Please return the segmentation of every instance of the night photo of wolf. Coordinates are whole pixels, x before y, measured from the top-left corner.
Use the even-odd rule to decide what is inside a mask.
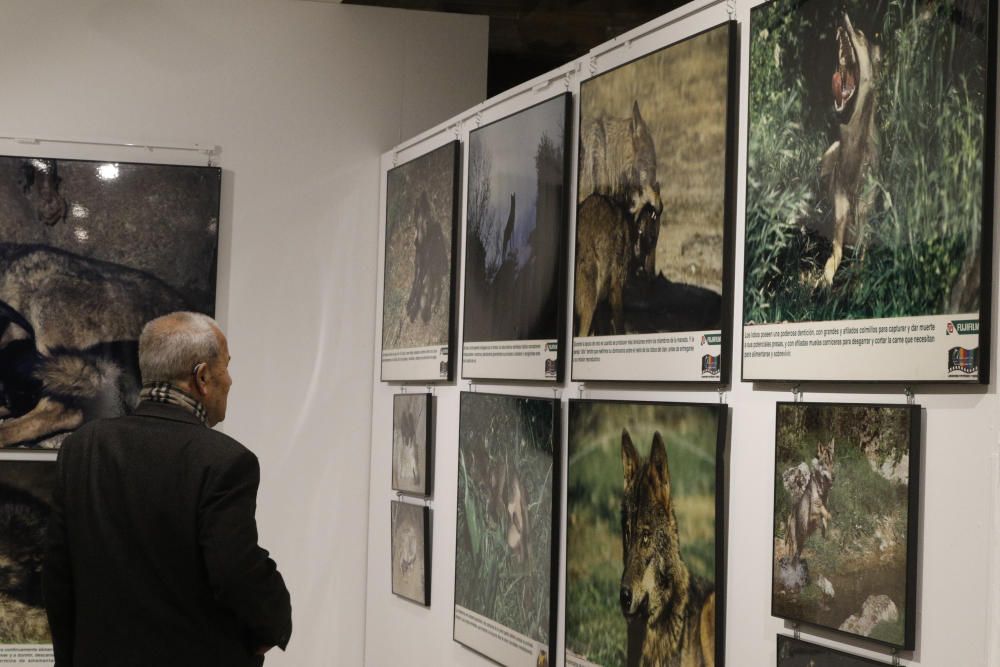
[[[987,0],[777,0],[752,8],[750,35],[750,90],[747,170],[744,323],[757,324],[910,317],[979,312],[991,255],[983,225],[991,225],[993,139],[987,136],[992,108],[988,37],[995,22],[994,3]]]
[[[566,130],[570,95],[561,95],[469,133],[469,171],[463,339],[472,342],[559,339],[560,278],[562,273],[567,200]]]
[[[775,463],[772,614],[785,619],[817,625],[894,647],[912,649],[914,640],[920,409],[914,405],[881,405],[813,404],[801,403],[777,403]]]
[[[724,546],[722,481],[723,477],[726,406],[570,400],[567,498],[566,589],[566,665],[573,667],[652,667],[658,665],[697,667],[721,665],[724,642]]]
[[[67,434],[90,419],[121,415],[131,410],[138,398],[137,340],[143,323],[159,315],[182,309],[214,314],[221,172],[219,168],[0,156],[0,440],[0,447],[56,448]]]

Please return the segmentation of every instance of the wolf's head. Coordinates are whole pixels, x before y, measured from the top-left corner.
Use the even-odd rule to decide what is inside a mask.
[[[642,614],[651,622],[659,617],[664,609],[679,600],[678,595],[687,590],[689,583],[689,572],[681,559],[678,527],[672,504],[672,488],[665,446],[659,431],[654,434],[650,456],[647,461],[641,460],[626,429],[622,431],[622,458],[624,473],[624,493],[621,511],[624,568],[621,580],[620,601],[623,614],[630,619]]]
[[[847,122],[854,115],[855,109],[861,109],[873,87],[873,56],[872,49],[864,33],[855,29],[848,15],[846,13],[836,32],[837,50],[837,67],[833,75],[832,84],[835,110],[842,122]]]
[[[633,157],[631,181],[634,189],[631,196],[630,214],[637,218],[644,206],[650,205],[656,213],[657,217],[662,213],[663,204],[660,195],[660,187],[657,177],[657,164],[655,146],[650,131],[639,110],[638,101],[634,101],[631,119],[628,126],[632,144]]]
[[[817,456],[813,463],[814,472],[813,477],[817,479],[825,493],[832,485],[834,478],[834,469],[835,439],[832,437],[829,443],[819,442],[817,448]]]
[[[646,204],[640,211],[634,223],[633,265],[632,274],[650,281],[655,275],[656,248],[660,229],[660,217],[652,205]]]

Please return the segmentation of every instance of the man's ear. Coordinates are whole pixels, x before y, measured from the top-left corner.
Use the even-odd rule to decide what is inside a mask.
[[[207,387],[209,383],[209,371],[208,364],[203,362],[196,365],[193,373],[194,379],[194,390],[199,396],[203,396],[207,394]]]

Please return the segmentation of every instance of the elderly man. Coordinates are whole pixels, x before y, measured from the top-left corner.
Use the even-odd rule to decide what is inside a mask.
[[[274,563],[258,545],[255,512],[260,470],[256,457],[238,442],[210,428],[224,419],[231,382],[227,340],[211,317],[178,311],[147,323],[139,339],[139,365],[144,384],[137,409],[130,416],[87,423],[64,441],[59,457],[43,584],[57,667],[205,666],[210,667],[261,665],[265,651],[276,645],[284,649],[292,632],[289,594]]]

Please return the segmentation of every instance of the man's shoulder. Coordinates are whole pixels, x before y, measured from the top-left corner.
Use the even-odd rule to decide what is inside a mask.
[[[120,438],[127,438],[138,430],[154,429],[161,434],[165,431],[170,433],[177,442],[196,442],[202,445],[193,449],[210,462],[225,462],[245,457],[257,458],[252,451],[231,436],[200,424],[169,420],[133,414],[125,416],[92,420],[84,424],[66,438],[62,444],[63,449],[79,446],[78,443],[97,442],[106,442]]]

